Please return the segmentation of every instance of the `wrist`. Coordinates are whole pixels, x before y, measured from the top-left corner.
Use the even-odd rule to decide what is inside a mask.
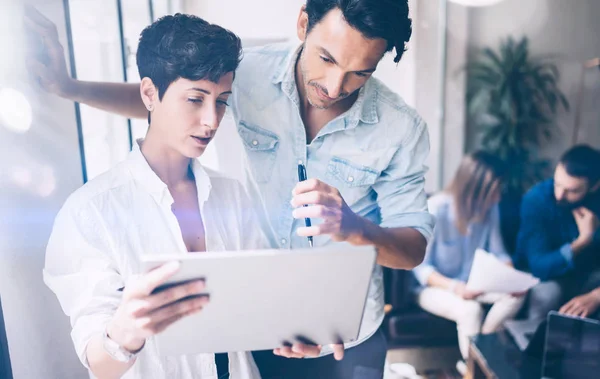
[[[56,94],[60,97],[74,101],[78,101],[77,97],[79,92],[78,81],[70,77],[69,77],[57,88],[57,92]]]
[[[571,248],[573,252],[578,252],[586,247],[590,244],[592,240],[592,236],[584,235],[580,235],[575,239],[571,245]]]
[[[355,214],[354,226],[353,230],[347,235],[346,241],[352,244],[357,245],[366,245],[373,244],[372,239],[368,236],[371,234],[368,230],[369,226],[369,221],[365,219],[360,216]]]
[[[108,338],[116,343],[122,348],[131,353],[137,353],[144,347],[145,343],[145,339],[139,339],[132,336],[128,337],[122,331],[115,323],[112,322],[107,325],[106,329],[106,333]]]

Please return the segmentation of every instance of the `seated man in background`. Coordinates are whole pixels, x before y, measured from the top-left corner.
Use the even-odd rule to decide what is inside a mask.
[[[197,17],[178,14],[161,18],[142,32],[137,53],[137,64],[142,80],[139,91],[148,112],[150,125],[146,140],[138,140],[128,158],[106,173],[97,177],[71,195],[57,216],[47,248],[44,276],[45,282],[58,298],[64,311],[70,318],[75,349],[82,363],[98,378],[162,379],[223,378],[251,379],[261,377],[250,353],[210,354],[193,354],[182,356],[160,356],[154,337],[180,319],[201,311],[208,303],[202,280],[176,286],[156,294],[152,292],[178,270],[177,262],[167,264],[148,273],[141,272],[141,258],[145,255],[171,253],[174,260],[189,252],[236,250],[265,247],[267,242],[252,211],[253,205],[240,183],[204,169],[198,160],[213,137],[223,117],[241,55],[241,41],[232,33]]]
[[[520,267],[530,270],[533,275],[539,278],[543,281],[530,291],[529,319],[543,319],[550,310],[556,310],[569,299],[580,295],[562,309],[563,312],[580,315],[587,315],[599,307],[594,303],[600,303],[598,292],[593,290],[600,285],[600,235],[598,220],[600,213],[600,152],[584,144],[572,148],[563,155],[556,168],[553,178],[540,183],[532,188],[524,197],[521,209],[521,223],[517,246],[518,262]]]
[[[506,320],[517,314],[523,303],[523,295],[476,293],[467,289],[466,285],[477,249],[484,249],[508,264],[512,264],[511,258],[506,252],[500,232],[498,203],[501,191],[502,162],[487,152],[479,151],[464,158],[448,190],[432,196],[429,200],[429,210],[437,218],[432,241],[428,246],[424,262],[413,270],[422,287],[418,290],[417,301],[422,308],[436,315],[456,322],[459,336],[459,345],[463,359],[467,358],[470,337],[480,333],[489,334],[498,330]],[[467,371],[465,362],[459,361],[456,369],[463,374]],[[485,319],[483,304],[493,304]]]

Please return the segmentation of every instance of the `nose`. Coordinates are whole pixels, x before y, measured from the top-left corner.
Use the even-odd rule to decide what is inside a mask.
[[[565,191],[563,189],[557,188],[555,191],[555,196],[558,201],[560,201],[564,200],[565,196]]]
[[[201,124],[208,127],[212,130],[216,130],[219,125],[219,121],[218,112],[215,105],[211,106],[202,107],[203,111],[201,113]]]
[[[328,95],[330,98],[334,99],[338,98],[343,91],[344,80],[345,76],[343,73],[332,73],[329,79],[327,87]]]

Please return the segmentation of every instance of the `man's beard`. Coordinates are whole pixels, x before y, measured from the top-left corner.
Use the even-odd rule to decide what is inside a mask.
[[[575,202],[571,202],[565,199],[566,200],[557,200],[557,204],[559,207],[568,211],[572,211],[579,208],[584,207],[589,204],[591,198],[595,196],[597,194],[594,192],[589,192],[580,200]]]
[[[306,67],[305,69],[304,52],[304,48],[300,53],[299,59],[300,61],[300,68],[302,75],[302,79],[305,91],[307,101],[313,108],[324,110],[328,109],[339,101],[349,96],[349,93],[342,93],[335,101],[330,104],[326,105],[320,104],[312,101],[311,97],[309,95],[309,90],[311,87],[318,88],[327,95],[328,95],[327,89],[320,85],[316,83],[309,83],[308,78],[307,80],[308,74]]]

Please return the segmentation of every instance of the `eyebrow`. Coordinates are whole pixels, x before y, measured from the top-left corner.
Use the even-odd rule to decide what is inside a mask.
[[[318,48],[321,52],[322,53],[327,56],[327,58],[331,60],[334,64],[339,65],[338,63],[332,55],[326,49],[322,47],[318,47]],[[377,69],[375,68],[369,68],[369,69],[353,71],[356,73],[372,73]]]
[[[209,95],[211,95],[211,92],[207,90],[201,88],[195,87],[191,87],[193,88],[189,88],[189,90],[193,90],[196,91]],[[226,91],[222,93],[218,96],[224,95],[227,95],[232,94],[232,91]]]

